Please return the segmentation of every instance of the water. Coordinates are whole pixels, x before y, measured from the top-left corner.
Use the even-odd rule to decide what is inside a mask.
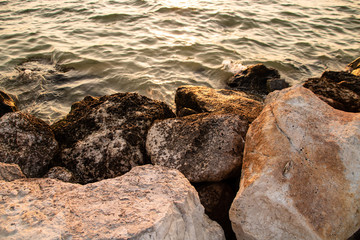
[[[37,116],[50,123],[62,117],[69,112],[72,103],[81,99],[87,95],[97,96],[119,92],[132,91],[173,104],[174,93],[178,86],[188,84],[224,88],[226,79],[232,74],[222,68],[222,63],[231,60],[246,65],[260,63],[278,69],[283,77],[292,84],[299,83],[312,76],[319,76],[324,69],[341,70],[351,61],[360,55],[360,2],[356,0],[303,0],[256,0],[248,1],[220,0],[216,1],[204,0],[97,0],[75,0],[69,1],[47,0],[14,0],[0,1],[0,87],[17,97],[21,109]],[[29,59],[36,60],[26,63]]]

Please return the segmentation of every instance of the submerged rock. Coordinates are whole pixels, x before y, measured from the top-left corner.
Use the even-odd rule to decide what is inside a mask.
[[[73,104],[70,113],[63,119],[53,124],[52,128],[61,147],[60,162],[67,168],[77,176],[82,184],[97,181],[108,178],[119,176],[129,171],[132,167],[148,163],[145,151],[145,140],[147,132],[154,120],[159,119],[163,119],[176,116],[165,103],[153,100],[135,93],[119,93],[114,95],[99,97],[101,98],[87,97],[81,101]]]
[[[199,200],[197,192],[180,172],[158,166],[147,165],[133,168],[129,173],[119,177],[85,185],[72,184],[50,179],[35,179],[17,180],[9,183],[0,181],[0,224],[1,228],[0,238],[19,239],[133,239],[143,240],[158,239],[211,240],[224,240],[224,233],[220,226],[208,218],[204,213],[204,209]]]
[[[9,164],[1,162],[0,163],[0,180],[7,181],[11,181],[22,178],[26,178],[24,174],[22,172],[20,168],[17,164]]]
[[[250,123],[259,115],[263,107],[262,99],[255,95],[249,94],[242,92],[222,89],[218,90],[206,87],[194,86],[182,86],[177,89],[175,98],[177,113],[178,116],[183,116],[184,111],[191,113],[190,109],[197,113],[210,112],[232,113],[240,116],[244,120]]]
[[[18,109],[15,102],[14,101],[8,94],[3,91],[0,90],[0,118],[5,114],[9,112],[14,112],[18,111]]]
[[[309,89],[317,95],[324,101],[334,108],[350,112],[360,112],[360,77],[346,72],[325,71],[320,78],[311,78],[302,85]]]
[[[146,148],[153,164],[178,169],[192,182],[220,181],[240,172],[244,140],[248,124],[235,114],[225,114],[203,113],[188,116],[180,118],[173,118],[155,122],[148,132],[146,144]]]
[[[43,176],[45,178],[57,179],[62,181],[65,182],[73,182],[73,183],[77,182],[76,178],[75,178],[74,174],[67,169],[66,168],[57,166],[58,167],[54,167],[49,170],[48,173]]]
[[[310,239],[344,240],[348,238],[360,228],[360,191],[359,187],[360,177],[360,114],[339,111],[327,105],[306,88],[300,86],[270,94],[266,106],[261,114],[252,124],[247,134],[240,188],[230,210],[230,216],[237,239]]]
[[[48,169],[50,163],[58,149],[58,144],[54,137],[49,125],[39,119],[27,114],[19,112],[9,113],[0,118],[0,161],[7,163],[15,163],[19,165],[23,172],[28,177],[42,177]]]

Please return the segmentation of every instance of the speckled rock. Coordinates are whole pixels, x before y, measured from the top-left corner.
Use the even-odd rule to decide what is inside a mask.
[[[0,91],[0,119],[5,113],[18,111],[18,109],[15,102],[14,101],[8,94],[1,90]]]
[[[22,178],[26,178],[24,174],[22,172],[20,168],[17,164],[9,164],[1,162],[0,163],[0,180],[7,181],[11,181]]]
[[[174,168],[180,171],[192,182],[220,181],[238,173],[241,167],[244,138],[247,128],[247,122],[240,119],[239,115],[231,114],[202,113],[179,118],[168,119],[155,122],[148,132],[146,144],[146,148],[153,164]]]
[[[178,116],[184,116],[183,112],[192,113],[191,110],[197,113],[210,112],[233,113],[239,115],[244,120],[250,123],[259,115],[263,107],[262,99],[255,95],[249,94],[242,92],[222,89],[216,90],[211,88],[198,86],[182,86],[177,89],[175,98],[177,113]]]
[[[322,101],[308,89],[298,86],[297,87],[270,94],[266,106],[261,114],[251,125],[247,134],[240,188],[230,210],[230,216],[237,239],[271,239],[344,240],[348,238],[360,228],[360,114],[341,111],[333,108]]]
[[[15,163],[19,165],[23,172],[28,177],[41,177],[48,171],[48,167],[58,149],[58,145],[48,124],[39,119],[27,114],[19,112],[12,113],[8,113],[0,118],[0,161],[7,163]]]
[[[311,78],[306,81],[303,86],[309,89],[316,94],[320,98],[331,106],[337,109],[350,112],[360,112],[360,77],[347,72],[343,72],[325,71],[320,78]]]
[[[63,167],[57,166],[58,167],[53,167],[48,171],[49,172],[42,177],[46,178],[57,179],[62,181],[65,182],[70,182],[74,183],[78,181],[76,179],[74,175],[74,174],[67,169]]]
[[[74,173],[81,183],[87,183],[97,181],[108,178],[119,176],[129,171],[132,167],[145,164],[148,162],[146,158],[145,147],[145,140],[148,129],[155,119],[163,119],[176,116],[165,103],[153,100],[135,93],[119,93],[114,95],[99,97],[101,98],[87,97],[81,101],[73,104],[71,111],[64,119],[57,122],[52,125],[56,138],[61,146],[61,164]]]
[[[197,192],[180,172],[158,166],[147,165],[133,168],[130,172],[120,177],[105,180],[95,183],[84,185],[66,183],[51,179],[37,179],[17,180],[9,183],[0,181],[0,239],[45,239],[49,240],[62,239],[130,239],[139,240],[162,239],[205,240],[224,240],[224,233],[220,226],[208,218],[204,213],[204,209],[199,200]]]

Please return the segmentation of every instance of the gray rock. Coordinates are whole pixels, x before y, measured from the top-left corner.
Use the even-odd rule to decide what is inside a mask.
[[[155,122],[148,132],[146,144],[146,148],[153,164],[174,168],[180,171],[192,182],[221,181],[239,172],[241,166],[244,141],[243,137],[245,136],[247,128],[247,122],[240,119],[239,115],[228,114],[202,113],[188,116],[181,118],[168,119]]]
[[[133,168],[130,172],[120,177],[105,180],[95,183],[84,185],[66,183],[51,179],[37,179],[17,180],[9,183],[0,181],[0,239],[45,239],[49,240],[62,239],[130,239],[138,240],[163,239],[200,240],[224,240],[224,233],[220,226],[208,218],[204,213],[204,209],[199,200],[197,192],[180,172],[158,166],[147,165]]]
[[[8,113],[0,118],[0,161],[7,163],[17,163],[27,177],[41,177],[48,171],[48,167],[58,149],[58,144],[48,124],[39,119],[27,114],[19,112],[12,113]]]
[[[44,175],[44,178],[58,179],[64,182],[77,182],[76,178],[75,178],[74,174],[67,169],[66,168],[57,166],[50,169],[47,174]]]
[[[104,96],[99,98],[87,97],[83,100],[72,105],[71,111],[64,119],[57,122],[52,125],[56,138],[61,146],[60,165],[64,166],[76,175],[82,184],[97,181],[108,178],[119,176],[129,171],[132,167],[148,163],[145,151],[145,140],[147,132],[154,120],[174,117],[174,113],[171,110],[165,103],[153,100],[135,93],[120,93],[109,96]]]
[[[0,180],[7,181],[11,181],[22,178],[26,178],[24,174],[22,172],[20,168],[17,164],[9,164],[1,162],[0,163]]]

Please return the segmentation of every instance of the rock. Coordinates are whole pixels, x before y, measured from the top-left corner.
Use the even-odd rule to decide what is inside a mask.
[[[360,77],[354,75],[346,72],[325,71],[320,78],[311,78],[302,85],[309,89],[317,95],[324,101],[334,108],[350,112],[360,112]]]
[[[3,91],[0,90],[0,119],[5,113],[18,111],[18,109],[15,102],[14,101],[8,94]]]
[[[52,179],[37,179],[17,180],[9,183],[0,181],[0,238],[15,239],[133,239],[149,240],[154,239],[218,240],[225,239],[223,231],[219,225],[208,218],[204,213],[204,209],[199,200],[197,192],[180,172],[158,166],[147,165],[133,168],[129,173],[119,177],[85,185],[66,183]]]
[[[306,88],[299,86],[271,94],[263,111],[260,115],[252,124],[247,134],[240,188],[230,210],[230,217],[237,239],[317,239],[339,240],[348,238],[359,229],[360,225],[360,114],[345,112],[334,109],[322,101]]]
[[[360,57],[359,57],[350,63],[348,65],[346,69],[347,71],[352,73],[354,71],[360,68]]]
[[[351,73],[356,76],[360,77],[360,68],[356,68],[358,69],[353,70]]]
[[[262,64],[257,64],[248,67],[244,70],[243,70],[236,74],[227,81],[227,84],[233,89],[254,93],[262,95],[265,95],[275,90],[278,90],[289,87],[289,84],[285,80],[280,78],[280,74],[277,70],[272,68],[268,68]]]
[[[149,162],[146,158],[145,147],[145,140],[147,132],[154,120],[159,119],[163,119],[176,116],[165,103],[153,100],[135,93],[119,93],[114,95],[99,97],[101,98],[86,97],[81,101],[73,104],[70,112],[64,119],[57,122],[52,125],[56,138],[61,146],[61,164],[74,173],[81,183],[87,183],[97,181],[108,178],[119,176],[129,171],[132,167],[145,164]]]
[[[222,89],[218,90],[206,87],[194,86],[182,86],[177,89],[175,99],[177,112],[177,116],[181,115],[182,109],[187,108],[191,109],[198,113],[208,112],[212,112],[233,113],[239,115],[244,120],[251,122],[259,115],[263,107],[262,99],[254,95],[236,91]]]
[[[58,149],[58,145],[48,124],[39,119],[27,114],[19,112],[5,114],[0,120],[0,161],[7,163],[14,163],[19,165],[23,172],[28,177],[42,177],[47,170],[48,172],[48,167]]]
[[[11,181],[22,178],[26,178],[24,174],[22,172],[20,168],[17,164],[9,164],[1,162],[0,163],[0,182],[1,180],[6,181]]]
[[[58,179],[64,182],[71,182],[73,183],[78,182],[73,174],[73,173],[66,169],[67,168],[57,166],[50,169],[48,173],[44,175],[44,178]]]
[[[177,169],[181,172],[192,182],[220,181],[238,173],[241,167],[244,139],[248,124],[235,114],[226,114],[204,113],[178,118],[169,119],[155,122],[148,132],[146,144],[146,148],[153,164]]]

